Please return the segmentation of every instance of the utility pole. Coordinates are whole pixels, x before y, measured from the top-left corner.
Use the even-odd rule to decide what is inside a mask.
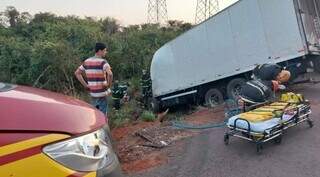
[[[167,9],[166,0],[148,0],[148,23],[152,23],[165,24],[168,20]]]
[[[195,17],[195,24],[198,24],[205,20],[209,18],[213,15],[219,11],[219,1],[217,0],[197,0],[196,14]]]

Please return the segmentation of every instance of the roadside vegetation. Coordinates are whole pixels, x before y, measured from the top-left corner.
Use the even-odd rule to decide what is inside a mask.
[[[114,116],[115,124],[119,124],[125,120],[132,116],[132,112],[137,106],[135,99],[136,92],[139,92],[139,79],[142,73],[142,69],[149,69],[152,57],[155,51],[167,42],[193,26],[191,24],[180,21],[168,21],[168,25],[162,26],[155,24],[145,24],[139,25],[121,26],[116,19],[107,17],[102,19],[98,19],[90,17],[82,18],[75,16],[68,16],[64,17],[49,13],[39,13],[31,16],[28,12],[20,12],[14,7],[8,7],[0,13],[0,81],[5,82],[31,86],[50,90],[79,98],[88,101],[89,97],[74,76],[74,72],[83,60],[93,55],[93,47],[96,41],[108,43],[109,52],[107,58],[113,69],[115,80],[130,82],[131,96],[132,103],[127,103],[120,111],[112,112],[111,117]]]

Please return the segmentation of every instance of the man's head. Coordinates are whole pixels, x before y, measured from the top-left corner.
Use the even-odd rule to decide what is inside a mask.
[[[100,57],[105,57],[107,53],[107,48],[105,44],[103,43],[96,43],[95,48],[96,55]]]
[[[285,83],[289,81],[291,74],[288,70],[283,70],[277,75],[276,80],[279,81],[281,83]]]

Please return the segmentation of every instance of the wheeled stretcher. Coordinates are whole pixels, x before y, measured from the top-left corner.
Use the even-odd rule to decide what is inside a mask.
[[[237,137],[246,140],[250,141],[256,144],[257,153],[260,153],[263,147],[263,143],[273,140],[277,143],[281,143],[282,137],[283,132],[287,129],[293,127],[302,123],[307,122],[310,128],[313,127],[313,122],[309,116],[311,113],[311,107],[308,101],[303,101],[298,104],[294,104],[290,109],[286,109],[290,106],[290,103],[284,104],[286,108],[282,109],[286,110],[277,115],[267,120],[261,121],[251,121],[245,118],[240,118],[244,113],[233,116],[228,119],[227,125],[228,129],[224,136],[224,142],[228,146],[230,137]],[[265,108],[269,108],[270,103],[266,103],[258,106],[257,111],[262,110]],[[253,114],[250,114],[251,117],[257,114],[257,117],[261,117],[259,112],[253,112]]]

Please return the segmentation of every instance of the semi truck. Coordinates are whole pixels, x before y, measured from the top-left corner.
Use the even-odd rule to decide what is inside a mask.
[[[151,62],[150,75],[152,82],[152,89],[153,97],[152,106],[156,112],[161,108],[168,107],[176,104],[185,103],[192,101],[212,106],[222,103],[227,98],[234,98],[241,90],[241,85],[249,79],[253,70],[257,65],[267,63],[277,63],[283,66],[294,65],[304,68],[303,72],[319,71],[320,49],[320,1],[316,0],[240,0],[228,7],[164,45],[156,51]],[[292,73],[295,77],[298,73]]]

